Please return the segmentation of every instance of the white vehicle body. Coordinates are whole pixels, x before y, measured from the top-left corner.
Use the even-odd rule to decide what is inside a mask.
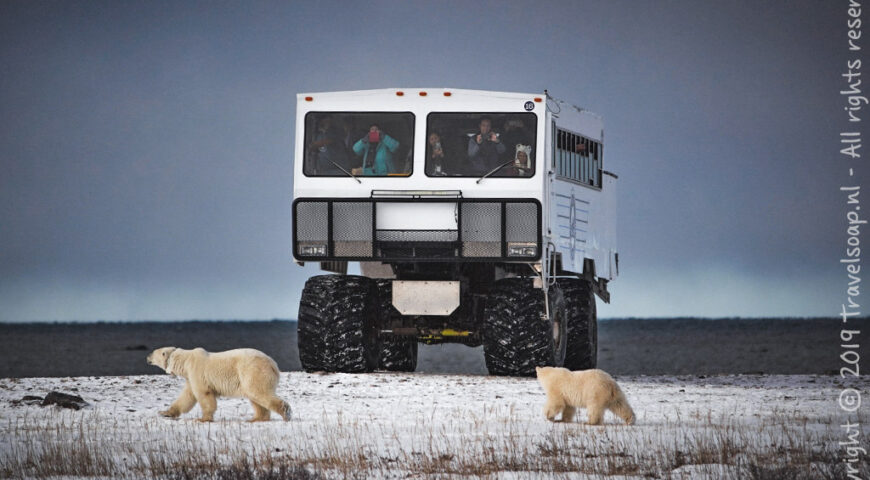
[[[511,263],[522,262],[531,264],[547,285],[548,277],[567,274],[585,276],[603,286],[617,276],[616,211],[616,176],[602,169],[603,123],[597,115],[543,95],[454,89],[408,88],[298,94],[297,99],[293,196],[298,201],[357,199],[356,203],[294,205],[294,257],[298,262],[321,261],[400,262],[404,259],[379,256],[371,245],[389,232],[396,232],[400,240],[425,240],[426,232],[453,232],[462,237],[471,227],[461,221],[460,203],[476,199],[521,199],[540,204],[539,231],[534,258],[510,258],[503,254],[501,261]],[[426,174],[428,118],[438,112],[530,113],[535,115],[534,142],[536,146],[534,168],[523,177],[430,176]],[[414,158],[408,172],[399,176],[369,176],[363,175],[315,176],[306,174],[303,165],[312,133],[305,133],[308,114],[324,112],[408,112],[413,115],[413,137],[407,158]],[[363,211],[372,216],[371,224],[364,222],[361,227],[346,228],[334,223],[356,211]],[[306,217],[328,216],[332,226],[306,226]],[[474,248],[469,240],[460,251],[464,261],[475,260]],[[503,242],[510,242],[511,231],[525,227],[500,224]],[[525,211],[526,203],[502,207],[502,222],[510,222],[510,210],[515,207]],[[331,236],[344,231],[340,240],[330,237],[325,245],[321,240],[327,230]],[[500,260],[484,255],[481,259],[489,262]],[[403,261],[428,261],[424,258],[408,258]],[[375,203],[370,207],[363,205],[368,198]],[[488,211],[499,212],[495,206]]]

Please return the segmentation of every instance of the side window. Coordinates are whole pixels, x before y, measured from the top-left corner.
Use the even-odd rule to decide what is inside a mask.
[[[567,130],[557,128],[555,133],[554,164],[558,176],[582,184],[595,187],[601,187],[602,154],[603,150],[601,143]]]

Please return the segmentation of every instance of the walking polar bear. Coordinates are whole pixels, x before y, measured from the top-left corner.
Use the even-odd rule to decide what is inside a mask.
[[[630,425],[635,423],[635,416],[622,391],[612,377],[604,371],[596,369],[572,372],[567,369],[558,367],[536,367],[537,378],[547,396],[543,414],[549,421],[555,421],[555,417],[561,412],[561,422],[568,422],[572,420],[577,408],[587,408],[589,425],[600,425],[607,408]]]
[[[167,410],[159,412],[163,416],[174,418],[191,410],[198,402],[202,411],[202,416],[199,420],[203,422],[212,422],[217,405],[216,400],[220,396],[248,398],[255,412],[251,422],[270,420],[270,411],[277,413],[286,421],[290,420],[291,409],[288,403],[276,396],[276,390],[279,380],[279,371],[276,363],[267,355],[255,349],[238,349],[221,352],[210,353],[201,348],[187,350],[174,347],[165,347],[154,350],[147,358],[147,362],[164,370],[168,373],[185,378],[186,383],[182,392]]]

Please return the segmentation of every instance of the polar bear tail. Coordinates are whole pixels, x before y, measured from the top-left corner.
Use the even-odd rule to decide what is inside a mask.
[[[633,425],[635,422],[635,415],[625,396],[621,391],[621,390],[614,391],[613,399],[608,407],[613,413],[624,420],[627,425]]]

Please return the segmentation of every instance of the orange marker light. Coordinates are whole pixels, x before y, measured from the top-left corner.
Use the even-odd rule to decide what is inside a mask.
[[[442,94],[446,97],[448,97],[452,96],[452,93],[448,91],[447,91]]]
[[[540,103],[542,102],[542,98],[538,97],[535,97],[534,100],[535,102]]]
[[[423,91],[419,92],[419,94],[422,98],[423,97],[427,96],[427,92]]]
[[[309,101],[307,102],[313,101],[313,97],[309,96],[307,96],[306,98],[305,96],[305,101]]]
[[[396,94],[398,96],[403,96],[404,94],[404,92],[402,91],[397,91]]]

